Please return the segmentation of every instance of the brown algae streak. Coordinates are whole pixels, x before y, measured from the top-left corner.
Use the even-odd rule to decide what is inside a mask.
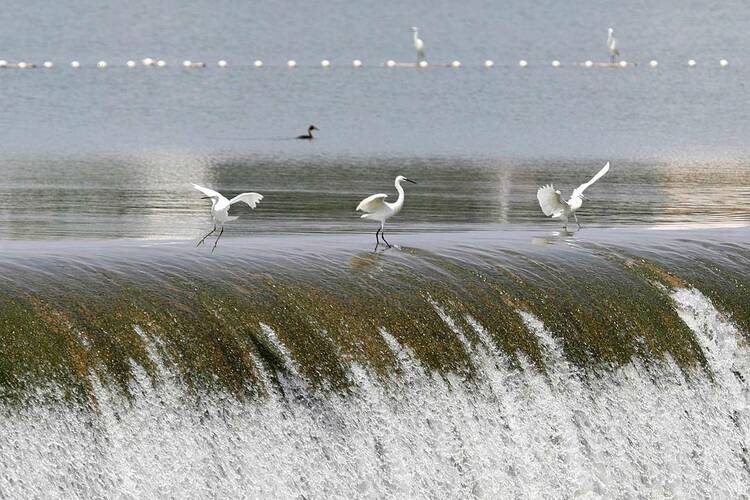
[[[195,394],[216,389],[226,391],[241,399],[261,397],[284,377],[297,376],[313,391],[348,391],[353,362],[365,367],[383,380],[400,376],[401,367],[383,332],[407,349],[424,369],[445,375],[453,372],[468,380],[478,375],[472,360],[472,350],[484,347],[476,329],[477,322],[489,334],[494,350],[518,368],[522,359],[545,372],[543,349],[518,313],[522,310],[536,315],[559,341],[568,360],[588,372],[620,366],[635,358],[658,361],[668,354],[684,369],[704,365],[704,356],[690,331],[675,312],[668,290],[694,285],[704,290],[745,328],[748,316],[747,301],[735,298],[748,284],[738,268],[748,263],[748,249],[735,247],[734,268],[707,252],[702,259],[659,258],[653,251],[646,257],[600,246],[564,246],[528,253],[505,248],[458,248],[427,251],[411,246],[382,253],[337,251],[328,253],[312,252],[297,258],[251,257],[229,253],[210,260],[148,254],[148,249],[108,256],[100,265],[78,265],[75,257],[33,257],[21,265],[10,258],[0,264],[4,278],[0,292],[0,399],[14,402],[37,388],[59,387],[64,398],[96,406],[92,377],[129,397],[136,365],[158,385],[161,363]],[[66,272],[48,272],[55,265]]]

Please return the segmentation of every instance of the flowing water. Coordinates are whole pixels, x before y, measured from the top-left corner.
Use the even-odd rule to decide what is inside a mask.
[[[55,4],[13,1],[0,11],[3,60],[56,61],[54,69],[1,70],[0,188],[0,498],[527,498],[612,497],[745,498],[750,496],[750,154],[747,139],[747,5],[736,0],[711,6],[668,1],[657,5],[541,2],[311,3],[162,2],[109,5],[86,1]],[[613,169],[587,192],[579,229],[544,219],[534,196],[537,186],[551,182],[567,194],[608,162]],[[266,195],[256,210],[238,206],[216,251],[194,245],[211,227],[207,203],[191,186],[195,182],[231,195],[250,190]],[[394,248],[374,248],[374,226],[352,210],[369,193],[395,193],[392,179],[401,173],[419,182],[406,187],[406,208],[385,227]],[[385,59],[410,60],[410,25],[419,24],[431,62],[463,61],[462,68],[384,69]],[[575,67],[574,62],[605,59],[606,26],[614,24],[629,69]],[[166,68],[127,68],[125,59],[165,58]],[[321,129],[314,141],[294,141],[311,121]],[[211,63],[204,69],[182,69],[183,58]],[[93,67],[100,58],[111,62],[105,71]]]

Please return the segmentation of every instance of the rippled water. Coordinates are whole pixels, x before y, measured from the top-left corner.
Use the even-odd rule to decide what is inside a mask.
[[[597,172],[604,161],[582,160],[557,161],[478,158],[307,158],[285,159],[227,156],[199,157],[165,153],[139,157],[50,158],[5,161],[5,175],[0,181],[0,238],[10,239],[65,238],[154,238],[169,239],[196,238],[211,228],[208,203],[188,183],[200,183],[230,195],[249,190],[261,192],[266,197],[254,212],[242,206],[232,210],[242,217],[228,226],[227,237],[274,232],[301,233],[342,231],[371,232],[375,225],[359,219],[354,210],[359,200],[372,193],[385,192],[394,197],[393,177],[403,173],[419,183],[407,186],[405,210],[388,226],[389,231],[438,231],[490,227],[497,224],[558,227],[560,223],[545,220],[535,198],[536,187],[552,181],[566,195]],[[600,226],[722,224],[743,225],[750,222],[750,168],[744,160],[718,162],[612,161],[612,171],[587,192],[589,199],[580,213],[584,225]]]

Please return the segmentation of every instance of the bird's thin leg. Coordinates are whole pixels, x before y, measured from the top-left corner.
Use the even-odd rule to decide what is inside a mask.
[[[393,246],[385,239],[384,232],[384,225],[381,225],[381,237],[382,239],[386,244],[388,248],[391,248]]]
[[[376,232],[376,244],[375,249],[376,251],[378,247],[380,242],[379,238],[379,234],[382,229],[382,225]]]
[[[214,226],[213,230],[207,234],[197,243],[196,247],[202,245],[200,244],[204,243],[205,239],[216,231],[216,226]]]
[[[223,227],[222,227],[219,235],[216,240],[212,249],[211,253],[213,253],[216,248],[217,244],[223,233],[224,229]]]
[[[578,227],[578,229],[581,229],[582,227],[577,218],[577,215],[574,213],[573,213],[575,221]]]

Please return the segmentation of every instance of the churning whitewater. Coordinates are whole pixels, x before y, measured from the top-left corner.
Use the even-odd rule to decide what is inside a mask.
[[[221,391],[194,396],[159,354],[145,330],[136,329],[149,345],[149,358],[158,368],[157,383],[133,361],[129,398],[119,396],[91,374],[97,409],[92,412],[47,399],[56,387],[41,388],[16,407],[4,408],[0,430],[3,469],[0,490],[12,497],[47,496],[51,491],[67,496],[152,497],[156,496],[253,497],[380,497],[385,495],[407,497],[479,498],[606,495],[616,491],[626,496],[740,496],[747,493],[750,480],[747,445],[750,434],[749,349],[737,328],[697,289],[681,288],[669,292],[676,311],[693,332],[708,360],[707,367],[684,372],[668,356],[661,362],[634,361],[610,371],[591,374],[568,362],[558,340],[535,315],[520,309],[517,313],[542,346],[544,373],[521,356],[521,369],[515,368],[474,318],[466,318],[481,342],[473,346],[464,330],[433,300],[433,306],[464,347],[478,374],[470,380],[456,374],[442,375],[426,369],[406,347],[384,329],[379,332],[397,361],[396,374],[385,380],[355,362],[347,368],[352,387],[345,393],[314,393],[272,328],[263,324],[263,333],[282,355],[287,370],[277,384],[259,367],[265,396],[248,405]]]

